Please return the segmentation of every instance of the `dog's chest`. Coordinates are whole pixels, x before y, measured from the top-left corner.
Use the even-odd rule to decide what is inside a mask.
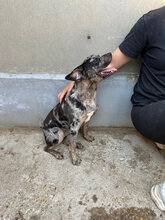
[[[79,121],[80,119],[80,124],[85,123],[83,122],[88,122],[92,116],[95,112],[97,108],[96,103],[97,102],[93,101],[92,102],[88,104],[87,102],[86,106],[86,110],[81,116],[80,114],[80,118]]]
[[[93,111],[89,112],[87,114],[87,112],[82,115],[80,115],[79,119],[80,123],[80,127],[85,121],[85,123],[88,122],[94,113],[96,111]]]
[[[92,111],[89,113],[87,113],[86,118],[84,122],[88,122],[94,113],[96,111]]]

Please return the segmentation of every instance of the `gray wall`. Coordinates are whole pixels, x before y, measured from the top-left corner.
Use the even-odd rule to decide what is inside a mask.
[[[137,19],[150,10],[164,5],[165,1],[161,0],[67,0],[0,0],[0,100],[0,127],[9,126],[41,126],[42,122],[48,113],[58,102],[57,95],[64,87],[68,83],[64,79],[64,74],[68,73],[76,66],[82,62],[85,58],[91,54],[102,54],[113,50],[118,46]],[[130,99],[133,87],[136,81],[136,75],[140,66],[136,60],[125,67],[120,69],[117,74],[101,83],[98,87],[97,99],[100,109],[92,120],[90,126],[132,126],[130,117],[131,105]]]
[[[63,73],[65,74],[69,72],[87,56],[91,54],[102,54],[114,50],[119,44],[135,22],[142,14],[150,10],[164,5],[165,1],[161,0],[0,0],[0,72],[17,73],[24,72],[54,72],[59,74]],[[137,71],[136,65],[131,64],[125,69],[121,69],[122,72],[133,73]],[[92,39],[86,39],[89,34]]]

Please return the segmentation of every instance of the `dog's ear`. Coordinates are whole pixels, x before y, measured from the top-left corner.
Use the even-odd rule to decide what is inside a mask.
[[[81,66],[80,66],[75,69],[69,74],[65,77],[65,79],[73,81],[78,81],[82,79],[82,73],[83,71]]]

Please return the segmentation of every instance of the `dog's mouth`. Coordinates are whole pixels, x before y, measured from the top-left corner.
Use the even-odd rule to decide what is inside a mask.
[[[107,77],[111,76],[111,75],[117,71],[117,69],[113,67],[109,67],[111,68],[106,68],[102,70],[98,73],[98,75],[104,78]]]

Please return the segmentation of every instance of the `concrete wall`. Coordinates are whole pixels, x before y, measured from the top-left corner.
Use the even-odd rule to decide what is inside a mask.
[[[132,26],[142,14],[165,4],[164,0],[86,0],[0,0],[0,100],[0,126],[40,126],[46,115],[57,102],[57,95],[67,83],[64,79],[64,75],[70,72],[73,68],[81,63],[85,58],[91,54],[103,54],[107,52],[112,51],[119,45]],[[90,124],[93,126],[132,126],[130,118],[131,105],[130,99],[135,81],[135,75],[139,71],[139,62],[132,62],[121,70],[115,76],[101,83],[98,89],[97,98],[100,109]]]
[[[164,5],[165,1],[163,0],[77,0],[0,0],[0,72],[18,73],[21,72],[54,72],[60,74],[65,74],[69,72],[87,56],[91,54],[102,54],[114,50],[120,43],[137,19],[144,13],[150,10]],[[136,72],[138,68],[132,65],[126,67],[126,72]],[[89,35],[92,39],[87,39]]]

